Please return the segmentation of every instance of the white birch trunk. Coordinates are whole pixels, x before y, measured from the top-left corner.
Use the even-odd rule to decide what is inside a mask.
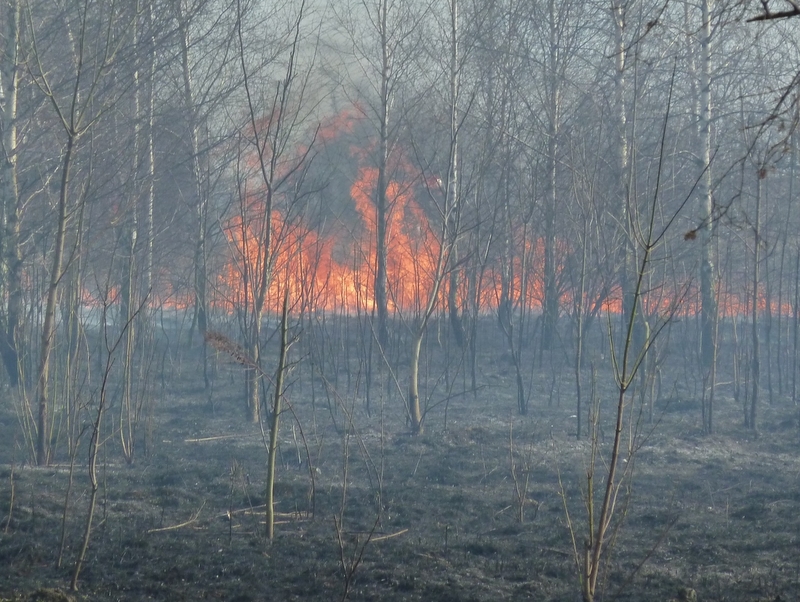
[[[700,167],[702,174],[698,189],[700,209],[700,239],[701,247],[700,270],[701,300],[701,324],[702,331],[701,350],[703,367],[710,372],[716,356],[715,347],[715,326],[717,318],[717,302],[716,297],[712,239],[713,231],[713,207],[711,177],[711,130],[712,108],[711,83],[711,8],[712,0],[702,0],[702,21],[700,45],[700,112],[698,126],[701,146]]]
[[[6,0],[4,4],[5,36],[5,45],[0,63],[0,78],[2,86],[2,98],[0,104],[0,127],[2,131],[2,155],[0,159],[0,193],[2,200],[0,207],[3,231],[0,258],[2,287],[0,291],[4,305],[6,322],[4,332],[0,333],[0,354],[12,385],[17,385],[19,380],[18,355],[18,332],[21,324],[22,306],[22,265],[20,249],[19,199],[17,173],[17,100],[20,77],[19,48],[20,6],[18,0]]]

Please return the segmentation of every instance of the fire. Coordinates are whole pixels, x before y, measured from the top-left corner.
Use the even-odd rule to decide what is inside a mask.
[[[278,201],[269,219],[274,234],[269,249],[263,248],[264,192],[256,176],[248,185],[245,206],[222,223],[229,253],[224,267],[213,282],[211,302],[218,310],[232,312],[255,303],[254,276],[269,266],[269,286],[263,310],[277,312],[285,289],[305,310],[353,314],[373,312],[375,302],[373,294],[376,265],[376,205],[378,170],[370,161],[375,141],[356,145],[359,118],[356,110],[336,115],[315,132],[318,145],[338,144],[335,150],[345,148],[347,187],[352,217],[338,218],[338,223],[326,223],[324,228],[314,228],[303,219],[302,211],[293,214]],[[412,315],[424,307],[434,287],[441,246],[441,224],[436,222],[437,211],[426,209],[424,202],[441,202],[444,193],[434,175],[425,177],[395,148],[386,180],[387,213],[386,236],[388,309],[401,315]],[[467,277],[459,279],[457,295],[460,307],[467,307],[467,295],[474,295],[480,312],[496,311],[504,294],[513,307],[540,313],[544,300],[544,240],[533,235],[529,227],[517,226],[511,234],[509,258],[497,248],[478,285],[470,284]],[[681,316],[697,315],[700,305],[695,283],[658,286],[643,293],[642,306],[647,315],[672,316],[679,300]],[[617,283],[601,282],[604,276],[595,274],[582,303],[585,312],[621,313],[622,295]],[[571,241],[557,240],[555,255],[561,262],[556,267],[561,312],[573,311],[575,304],[566,265],[567,258],[579,252]],[[748,314],[752,296],[719,286],[720,317]],[[154,298],[187,308],[193,301],[163,279]],[[770,308],[774,313],[791,313],[793,308],[785,302],[781,308],[774,302]],[[439,291],[439,302],[447,298],[449,279],[444,278]],[[759,310],[766,311],[766,299],[759,295]]]
[[[255,300],[255,276],[266,268],[271,270],[264,310],[274,310],[287,287],[291,297],[316,310],[352,313],[372,311],[374,304],[373,292],[376,261],[376,212],[374,200],[377,194],[378,169],[364,164],[370,154],[361,148],[350,148],[351,160],[359,163],[356,176],[349,189],[350,199],[361,223],[339,225],[322,234],[306,225],[301,218],[275,210],[270,217],[273,234],[270,249],[264,249],[264,200],[257,184],[250,182],[244,209],[227,219],[223,226],[230,252],[228,265],[218,279],[217,288],[223,298],[222,307],[230,311],[238,307],[251,307]],[[396,170],[401,176],[389,179],[386,188],[387,206],[387,279],[390,310],[400,312],[413,312],[424,304],[433,289],[440,242],[417,198],[421,181],[405,161],[400,160],[403,169]],[[352,115],[346,115],[320,128],[317,133],[318,140],[329,141],[339,133],[353,132],[355,119]]]
[[[390,181],[386,191],[389,208],[387,218],[387,278],[391,298],[390,309],[402,311],[417,308],[424,304],[434,285],[437,258],[440,251],[440,243],[432,229],[426,216],[416,201],[411,188],[396,181]],[[378,169],[371,168],[360,168],[358,178],[351,188],[351,196],[368,233],[368,246],[365,250],[367,261],[362,262],[361,271],[366,270],[373,281],[376,256],[376,216],[373,200],[377,191]]]
[[[254,292],[251,274],[257,274],[269,260],[273,266],[267,298],[275,306],[287,286],[293,299],[301,299],[314,309],[352,313],[372,310],[374,303],[372,292],[376,251],[376,226],[373,199],[378,170],[363,167],[351,188],[351,196],[362,222],[361,227],[352,231],[350,240],[344,244],[332,236],[325,238],[301,223],[287,224],[283,215],[276,211],[272,213],[273,246],[266,255],[260,245],[257,227],[237,215],[227,221],[224,229],[233,257],[218,284],[231,310],[254,302]],[[439,242],[424,213],[415,200],[411,188],[394,181],[386,187],[390,204],[387,233],[387,271],[392,311],[412,311],[423,303],[432,289]],[[348,258],[346,262],[336,258],[343,255]]]

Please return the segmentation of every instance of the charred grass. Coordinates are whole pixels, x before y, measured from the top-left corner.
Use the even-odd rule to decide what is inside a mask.
[[[264,536],[265,447],[259,426],[243,423],[238,369],[218,357],[213,409],[198,382],[197,367],[186,361],[183,375],[170,379],[155,401],[150,447],[130,465],[122,461],[112,432],[102,452],[100,503],[79,592],[65,591],[85,520],[88,492],[84,450],[79,453],[67,513],[64,564],[56,568],[69,468],[63,458],[43,469],[26,464],[13,407],[4,405],[0,426],[0,600],[230,600],[337,600],[343,598],[345,570],[359,559],[348,598],[355,601],[389,600],[490,601],[503,600],[579,600],[579,586],[563,494],[581,547],[584,536],[584,488],[589,442],[575,439],[574,395],[568,369],[555,384],[550,367],[535,371],[529,416],[517,416],[513,378],[506,368],[487,360],[482,366],[480,391],[455,396],[429,412],[424,436],[408,436],[400,397],[384,382],[374,384],[370,416],[366,413],[362,394],[345,394],[333,402],[309,376],[297,377],[288,395],[301,425],[288,414],[283,422],[276,492],[278,524],[272,544]],[[786,398],[761,408],[759,437],[741,428],[742,412],[722,387],[716,409],[716,435],[702,435],[698,404],[656,406],[654,423],[641,419],[642,440],[617,516],[619,520],[604,573],[603,600],[675,600],[692,588],[700,601],[771,601],[800,599],[800,463],[795,408]],[[513,437],[517,479],[528,478],[522,522],[510,451]],[[610,382],[598,389],[612,400]],[[348,411],[354,426],[345,437]]]

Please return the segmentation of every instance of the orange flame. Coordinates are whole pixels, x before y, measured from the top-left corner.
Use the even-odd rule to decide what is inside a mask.
[[[222,226],[230,251],[226,266],[215,283],[217,296],[212,303],[220,310],[231,311],[254,303],[252,276],[269,264],[271,276],[263,310],[277,312],[285,289],[310,312],[318,310],[352,314],[372,311],[375,303],[373,295],[376,260],[376,220],[377,168],[369,164],[371,144],[348,149],[356,174],[349,187],[350,199],[359,218],[358,224],[342,224],[320,233],[298,219],[275,211],[269,216],[274,233],[270,249],[260,248],[258,215],[263,215],[264,205],[260,190],[249,194],[243,214],[230,217]],[[440,194],[436,185],[426,188],[423,176],[396,149],[386,189],[387,205],[387,281],[390,311],[413,313],[424,305],[433,289],[441,246],[438,224],[433,224],[419,200],[421,192]],[[543,265],[545,242],[521,227],[512,232],[510,265],[501,266],[501,258],[488,268],[476,294],[479,311],[497,310],[504,286],[513,306],[541,312],[544,298]],[[684,316],[695,316],[700,309],[699,296],[693,282],[673,290],[666,286],[644,293],[642,301],[645,313],[666,316],[674,312],[676,299],[680,300],[680,313]],[[353,135],[359,118],[354,110],[335,116],[317,130],[316,140],[323,143],[341,140],[343,135]],[[586,292],[583,307],[596,307],[602,312],[621,313],[622,296],[618,286],[607,284],[611,289]],[[719,284],[718,297],[721,317],[748,314],[752,303],[752,295],[734,293]],[[157,296],[161,301],[181,307],[192,306],[192,294],[183,294],[166,278],[161,279]],[[570,242],[557,239],[555,256],[566,260],[575,250]],[[562,311],[573,306],[575,298],[563,284],[559,302]],[[462,307],[466,306],[467,282],[462,278],[457,296]],[[773,303],[770,309],[775,313],[792,313],[791,305]],[[565,280],[565,264],[556,265],[557,278]],[[447,296],[448,278],[444,279],[439,294],[441,300]],[[763,293],[758,302],[761,312],[767,309]]]

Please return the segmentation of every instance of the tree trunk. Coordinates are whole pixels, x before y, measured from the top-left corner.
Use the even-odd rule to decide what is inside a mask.
[[[612,0],[611,13],[614,30],[614,47],[615,75],[614,82],[616,146],[615,182],[617,199],[617,212],[616,219],[618,224],[619,242],[619,287],[622,298],[622,309],[621,320],[623,337],[630,321],[630,317],[635,310],[635,297],[632,288],[633,277],[637,269],[630,223],[631,218],[630,211],[629,167],[630,155],[629,147],[626,100],[627,89],[626,76],[626,51],[625,38],[627,11],[627,3],[622,0]],[[634,329],[638,328],[638,324],[634,324]],[[636,332],[631,335],[636,339]]]
[[[458,346],[463,347],[466,338],[458,304],[458,292],[460,281],[460,273],[458,247],[458,233],[461,215],[459,181],[459,126],[458,102],[460,91],[459,39],[459,23],[458,0],[450,0],[450,54],[449,77],[451,144],[446,204],[445,209],[448,216],[446,225],[448,233],[447,237],[451,242],[451,248],[449,266],[448,310],[451,330]]]
[[[17,101],[20,73],[18,53],[19,49],[20,8],[19,0],[8,0],[4,2],[6,33],[3,61],[0,67],[0,77],[4,101],[0,105],[0,118],[2,122],[2,138],[3,152],[0,165],[0,181],[2,200],[2,211],[3,233],[0,237],[0,259],[3,265],[4,288],[2,298],[6,300],[4,329],[0,334],[0,354],[12,387],[19,383],[18,347],[23,308],[22,275],[22,263],[20,249],[20,229],[19,214],[20,210],[17,175]]]
[[[259,368],[260,366],[260,335],[262,316],[262,311],[256,310],[253,314],[253,318],[249,334],[249,339],[247,349],[249,358],[253,362],[253,366],[246,368],[246,397],[247,401],[246,410],[246,417],[249,423],[257,423],[260,418],[260,392],[261,376]]]
[[[200,153],[200,125],[195,104],[193,84],[190,63],[190,43],[188,23],[184,17],[183,0],[175,0],[176,14],[178,21],[182,76],[184,109],[188,124],[192,170],[195,189],[194,207],[195,231],[196,235],[193,262],[194,277],[193,286],[195,311],[194,322],[200,334],[204,335],[208,328],[207,305],[206,224],[207,202]],[[202,345],[204,386],[209,387],[207,348]]]
[[[413,435],[419,435],[423,433],[422,414],[419,393],[418,375],[419,371],[419,362],[421,350],[421,346],[424,336],[424,326],[416,329],[413,335],[410,353],[410,366],[408,400],[408,409],[412,432]]]
[[[387,223],[389,212],[387,195],[389,148],[389,126],[391,98],[390,84],[392,67],[389,43],[388,20],[388,0],[381,0],[379,7],[379,31],[382,55],[381,60],[379,149],[378,160],[378,177],[375,201],[376,207],[376,257],[374,293],[377,317],[377,334],[380,345],[385,348],[388,342],[387,242]]]
[[[759,397],[760,373],[759,309],[760,259],[761,236],[760,227],[761,199],[762,191],[762,174],[760,170],[757,175],[755,222],[754,227],[754,237],[752,305],[752,361],[751,365],[752,379],[752,391],[749,412],[746,426],[753,431],[757,431],[757,424],[756,420]]]
[[[700,164],[701,176],[698,186],[700,204],[700,237],[701,249],[700,268],[701,306],[701,353],[703,368],[709,373],[716,356],[715,326],[717,317],[717,309],[713,257],[713,205],[711,181],[711,79],[710,75],[711,29],[710,0],[701,0],[702,14],[701,36],[700,99],[699,129],[701,148]]]
[[[68,214],[67,210],[71,169],[76,137],[70,131],[61,167],[62,172],[58,202],[55,247],[53,252],[42,332],[36,394],[38,406],[36,461],[39,466],[47,465],[50,455],[49,410],[48,387],[51,350],[56,329],[55,315],[62,272],[62,266]]]
[[[282,406],[284,375],[286,367],[286,360],[288,348],[288,285],[284,297],[281,316],[279,353],[271,420],[268,454],[267,488],[266,492],[267,532],[268,539],[272,541],[274,537],[274,494],[275,472],[278,445],[279,423]]]
[[[143,311],[143,323],[151,329],[152,310],[154,306],[154,245],[155,231],[154,216],[155,194],[155,143],[154,138],[155,116],[155,89],[156,49],[155,39],[151,38],[150,43],[148,95],[147,134],[147,178],[146,237],[146,252],[144,274],[144,289],[149,298],[150,311]],[[154,20],[152,0],[149,0],[147,10],[147,20],[148,30],[152,30]]]
[[[121,289],[121,298],[120,327],[126,327],[123,344],[122,377],[119,432],[123,456],[128,463],[133,463],[134,457],[137,419],[133,369],[136,352],[136,339],[137,331],[133,319],[138,312],[139,297],[137,271],[138,231],[140,146],[142,124],[144,120],[141,111],[142,80],[138,67],[133,72],[134,127],[131,154],[131,168],[128,184],[128,204],[124,230],[125,250],[127,263]],[[138,19],[133,20],[133,44],[135,49],[140,52]]]
[[[560,63],[555,0],[548,0],[548,21],[549,37],[547,87],[548,117],[547,172],[547,192],[544,203],[544,292],[542,335],[542,349],[552,349],[555,341],[559,309],[559,301],[556,264],[556,218],[557,196],[557,160],[561,105],[561,84],[559,76]]]

